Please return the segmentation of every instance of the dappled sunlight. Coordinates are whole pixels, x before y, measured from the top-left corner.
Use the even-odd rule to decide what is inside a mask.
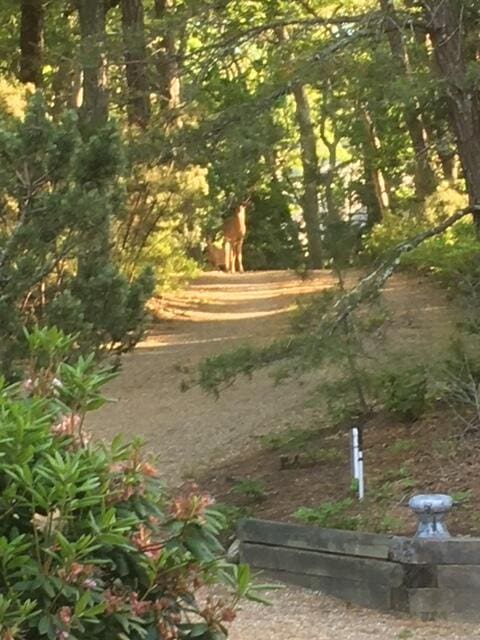
[[[171,340],[162,342],[161,339],[161,335],[156,337],[152,336],[137,345],[136,352],[139,350],[143,353],[152,353],[160,349],[176,348],[183,346],[199,345],[203,344],[224,343],[233,342],[247,338],[254,337],[254,334],[246,334],[239,336],[233,336],[223,335],[199,339],[189,334],[175,334]]]
[[[202,276],[195,281],[184,291],[176,295],[165,296],[159,301],[153,300],[150,305],[153,314],[161,319],[166,318],[191,322],[229,322],[237,320],[252,320],[273,315],[281,315],[293,310],[298,300],[320,290],[329,289],[336,285],[335,279],[330,272],[324,271],[302,280],[294,274],[286,272],[257,272],[245,274],[226,274],[222,272],[210,273]]]

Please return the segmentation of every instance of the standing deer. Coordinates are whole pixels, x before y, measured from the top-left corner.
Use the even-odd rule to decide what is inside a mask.
[[[238,270],[240,273],[244,273],[242,251],[244,239],[246,234],[246,208],[249,200],[245,200],[236,209],[234,214],[225,219],[223,223],[223,230],[225,253],[225,264],[227,272],[234,273]]]

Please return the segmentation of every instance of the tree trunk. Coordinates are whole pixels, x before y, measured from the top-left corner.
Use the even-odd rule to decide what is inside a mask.
[[[436,189],[436,176],[429,162],[428,139],[427,132],[422,118],[420,105],[417,98],[413,97],[411,104],[405,105],[405,120],[411,141],[415,157],[415,187],[417,198],[422,201]],[[380,0],[380,6],[388,20],[387,37],[393,57],[397,64],[401,74],[408,78],[412,75],[408,55],[401,32],[397,25],[393,0]]]
[[[319,173],[316,136],[311,116],[309,101],[303,84],[299,82],[293,84],[291,92],[295,102],[297,123],[299,131],[303,177],[303,186],[302,207],[307,239],[309,257],[307,265],[311,268],[321,268],[323,264],[323,248],[322,231],[320,227],[320,215],[318,199]],[[286,28],[280,27],[275,30],[281,43],[285,43],[289,38]]]
[[[156,64],[159,78],[158,81],[158,91],[162,105],[168,110],[176,108],[180,103],[180,88],[179,69],[177,57],[176,42],[175,34],[172,28],[168,25],[164,27],[164,31],[161,43],[161,48],[156,57]],[[165,20],[168,16],[173,4],[172,0],[155,0],[155,17],[160,20]]]
[[[44,16],[44,0],[21,0],[20,52],[20,68],[19,77],[22,82],[27,83],[32,83],[39,87],[42,83],[43,32]]]
[[[126,76],[128,88],[128,101],[127,106],[129,123],[144,128],[148,124],[150,113],[149,86],[147,74],[147,56],[145,38],[143,0],[122,0],[121,6],[122,10],[122,25],[125,53]]]
[[[458,151],[476,227],[478,235],[480,233],[480,94],[467,76],[465,53],[463,49],[464,29],[462,22],[462,7],[458,0],[424,0],[423,4],[434,49],[435,58],[440,75],[446,88],[457,140]]]
[[[304,191],[302,200],[303,208],[303,214],[307,236],[309,255],[309,267],[314,268],[321,268],[323,264],[323,256],[322,235],[320,225],[320,215],[318,201],[318,159],[316,145],[316,138],[311,116],[308,99],[303,85],[295,84],[292,91],[296,107],[296,118],[299,127]]]
[[[103,0],[78,0],[78,7],[81,37],[81,55],[83,70],[83,98],[80,112],[86,134],[89,135],[105,123],[108,116],[108,106],[105,65],[105,6]]]
[[[390,208],[390,200],[387,186],[385,178],[379,164],[379,153],[381,149],[380,141],[375,130],[374,124],[368,111],[365,107],[360,107],[362,119],[366,136],[364,148],[364,162],[366,170],[366,177],[370,181],[375,198],[376,206],[376,218],[375,223],[381,221]]]

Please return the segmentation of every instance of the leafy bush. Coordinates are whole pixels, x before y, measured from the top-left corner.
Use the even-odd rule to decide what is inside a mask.
[[[313,508],[305,507],[301,507],[294,512],[294,517],[301,521],[310,524],[314,524],[323,527],[353,530],[357,529],[359,525],[359,520],[358,516],[350,516],[346,513],[354,503],[350,497],[345,499],[337,501],[327,501],[323,503],[318,507]]]
[[[439,186],[436,192],[427,199],[423,208],[394,214],[388,214],[381,223],[375,226],[369,234],[364,244],[363,256],[369,259],[381,257],[396,245],[435,225],[466,206],[466,196],[445,183]],[[439,236],[427,240],[414,250],[401,256],[401,265],[436,274],[444,280],[449,281],[461,270],[469,267],[471,262],[478,254],[478,244],[473,226],[469,220],[463,219]]]
[[[242,495],[253,501],[259,501],[265,498],[265,485],[263,481],[249,478],[245,478],[236,482],[232,490],[236,494]]]
[[[377,388],[379,399],[386,409],[398,415],[407,420],[414,420],[419,418],[425,410],[427,393],[427,376],[425,367],[418,365],[418,366],[402,369],[388,369],[381,372],[377,379]]]
[[[438,399],[447,403],[452,409],[461,423],[465,426],[465,432],[480,431],[480,364],[476,355],[468,352],[461,342],[456,341],[451,346],[451,352],[438,369],[433,384],[433,392]]]
[[[298,237],[299,230],[297,224],[293,221],[287,200],[280,185],[272,184],[255,194],[248,219],[248,233],[244,248],[244,258],[247,268],[253,270],[276,269],[298,269],[304,264],[305,259]]]
[[[225,523],[222,514],[213,508],[212,499],[191,486],[173,498],[167,494],[151,461],[141,457],[139,443],[122,444],[117,438],[111,446],[91,442],[85,427],[86,413],[102,404],[101,386],[113,375],[108,371],[94,369],[92,356],[67,365],[63,360],[73,341],[55,329],[27,334],[30,353],[22,383],[0,389],[0,592],[0,637],[5,640],[72,639],[128,640],[193,638],[215,640],[226,637],[226,624],[233,619],[236,604],[242,595],[254,597],[247,566],[234,567],[225,563],[217,537]],[[224,582],[231,588],[228,600],[198,595],[203,588],[215,582]]]
[[[116,250],[123,270],[130,278],[139,275],[148,267],[155,275],[156,293],[160,295],[176,287],[198,274],[199,268],[192,254],[195,248],[199,249],[202,238],[202,226],[205,215],[207,186],[205,169],[197,166],[176,167],[158,164],[158,149],[140,137],[129,141],[128,147],[129,175],[126,181],[126,200],[125,213],[117,222],[115,233],[117,240]]]
[[[38,93],[31,98],[23,118],[0,115],[0,154],[3,160],[0,169],[0,371],[8,374],[12,360],[24,354],[21,348],[23,343],[22,326],[47,325],[56,324],[66,332],[77,334],[77,346],[86,351],[108,347],[124,350],[134,345],[141,335],[145,302],[153,288],[152,273],[146,270],[129,280],[122,274],[120,264],[113,258],[110,244],[112,223],[122,212],[124,192],[120,179],[124,168],[122,145],[117,128],[111,123],[86,140],[82,138],[76,114],[68,111],[59,122],[52,122],[42,97]]]
[[[300,429],[291,427],[284,431],[268,433],[260,436],[260,443],[265,449],[273,451],[296,451],[308,449],[312,440],[318,436],[318,430],[312,429]]]

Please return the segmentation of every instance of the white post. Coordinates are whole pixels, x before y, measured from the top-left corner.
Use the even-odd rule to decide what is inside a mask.
[[[359,448],[358,455],[359,455],[358,460],[358,497],[360,501],[364,499],[364,471],[363,450]]]
[[[352,474],[358,485],[358,496],[359,500],[362,500],[364,496],[364,479],[363,458],[363,454],[361,438],[361,433],[358,427],[352,427],[351,432],[351,448],[352,470]]]

